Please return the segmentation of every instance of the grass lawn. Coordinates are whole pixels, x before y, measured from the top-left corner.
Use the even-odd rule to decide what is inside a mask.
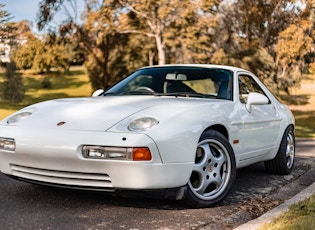
[[[314,107],[314,111],[306,111],[292,110],[292,112],[294,115],[296,122],[296,137],[309,138],[315,138],[315,109]]]
[[[84,68],[80,66],[76,66],[71,68],[69,74],[65,75],[52,74],[49,78],[51,83],[51,87],[47,89],[42,88],[43,75],[35,75],[30,72],[22,72],[22,76],[23,82],[25,89],[25,95],[23,101],[14,106],[10,105],[2,100],[0,100],[0,120],[18,110],[24,107],[35,103],[52,99],[60,98],[73,97],[90,96],[92,92],[88,77],[85,72]],[[3,92],[3,77],[4,73],[0,73],[0,92]]]
[[[280,98],[283,102],[288,105],[295,117],[296,123],[296,137],[315,138],[315,81],[305,80],[302,83],[301,87],[291,91],[291,95],[281,95]]]
[[[298,229],[311,230],[315,229],[315,194],[310,197],[310,198],[300,202],[291,206],[290,207],[288,211],[280,215],[279,217],[268,224],[265,224],[259,229],[264,230],[294,230]]]

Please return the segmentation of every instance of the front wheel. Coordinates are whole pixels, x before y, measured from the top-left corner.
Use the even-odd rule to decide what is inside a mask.
[[[236,175],[236,168],[234,152],[226,137],[217,131],[213,130],[209,130],[202,134],[196,150],[195,161],[194,167],[189,181],[187,185],[187,194],[185,200],[188,205],[199,208],[211,206],[221,201],[226,197],[234,183]]]

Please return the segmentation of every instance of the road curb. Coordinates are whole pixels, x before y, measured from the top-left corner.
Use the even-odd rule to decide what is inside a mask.
[[[269,223],[274,219],[278,217],[284,212],[288,211],[288,210],[290,206],[306,199],[315,194],[315,182],[309,186],[293,197],[282,204],[271,210],[261,216],[242,225],[236,228],[233,229],[236,230],[249,230],[247,229],[255,230],[259,229],[263,224],[268,223]]]

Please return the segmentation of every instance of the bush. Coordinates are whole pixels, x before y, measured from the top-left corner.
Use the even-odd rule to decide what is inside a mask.
[[[45,76],[42,81],[41,84],[44,89],[48,89],[52,87],[52,84],[50,80],[50,77],[46,76]]]

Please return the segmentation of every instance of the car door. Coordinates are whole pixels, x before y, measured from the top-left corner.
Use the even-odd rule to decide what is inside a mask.
[[[276,108],[263,90],[256,81],[253,76],[245,73],[238,73],[239,89],[239,111],[242,123],[243,123],[243,128],[241,132],[242,140],[242,152],[240,156],[240,160],[247,160],[253,158],[261,157],[267,154],[274,148],[278,134],[279,130],[280,120],[281,120]],[[269,100],[269,104],[257,105],[253,105],[251,111],[248,111],[246,107],[247,98],[250,92],[259,93],[265,95]]]

